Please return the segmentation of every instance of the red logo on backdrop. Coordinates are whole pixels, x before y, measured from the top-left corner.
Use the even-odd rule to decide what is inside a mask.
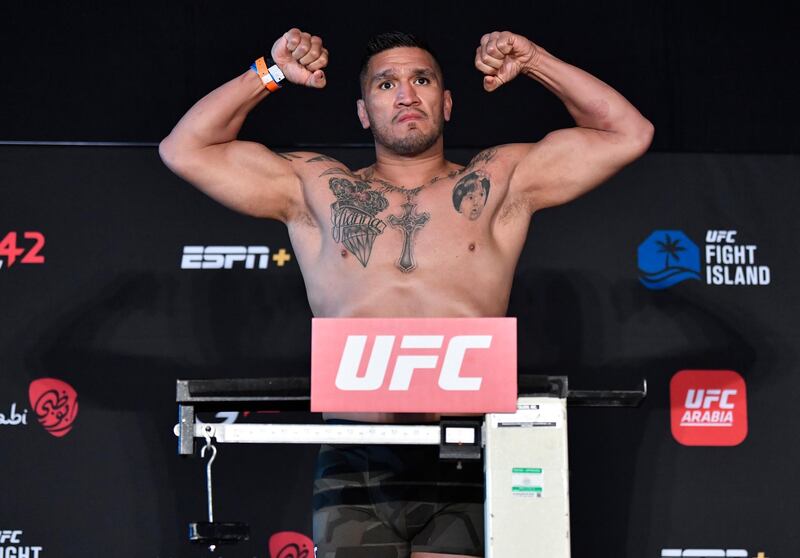
[[[513,412],[517,408],[516,319],[512,318],[352,318],[348,319],[316,318],[312,321],[311,412],[431,412],[448,413]]]
[[[679,443],[689,446],[734,446],[739,444],[746,438],[748,430],[745,380],[736,372],[725,370],[683,370],[674,375],[670,383],[671,415],[671,427],[673,436]]]
[[[273,534],[270,538],[269,543],[269,548],[270,558],[313,558],[313,553],[314,545],[312,540],[305,535],[297,532],[288,531],[284,531]]]
[[[10,231],[0,241],[0,269],[2,269],[4,264],[3,257],[7,268],[11,268],[15,263],[28,264],[42,264],[46,261],[40,253],[45,243],[45,237],[42,233],[35,231],[26,231],[22,233],[25,242],[19,242],[17,231]],[[22,246],[23,243],[30,246]]]
[[[66,382],[53,378],[43,378],[32,381],[29,387],[29,398],[31,406],[41,425],[52,435],[56,437],[62,437],[69,433],[77,416],[78,411],[77,392]]]

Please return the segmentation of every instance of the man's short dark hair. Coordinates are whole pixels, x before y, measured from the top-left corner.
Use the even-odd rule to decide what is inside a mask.
[[[435,66],[434,70],[437,71],[444,87],[443,80],[443,74],[436,55],[432,48],[423,40],[412,34],[399,31],[390,31],[373,36],[368,40],[365,53],[361,61],[359,79],[362,95],[366,89],[368,65],[371,58],[378,53],[394,48],[401,47],[415,47],[426,51],[431,55]]]

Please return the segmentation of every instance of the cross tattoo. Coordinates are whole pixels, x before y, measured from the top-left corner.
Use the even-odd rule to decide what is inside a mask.
[[[430,215],[427,211],[420,214],[414,212],[416,206],[409,198],[405,203],[400,206],[405,210],[402,216],[390,215],[388,219],[389,224],[394,228],[402,229],[403,237],[403,247],[401,255],[396,264],[400,270],[406,273],[410,272],[417,267],[413,256],[412,243],[412,239],[417,230],[421,228],[430,220]]]

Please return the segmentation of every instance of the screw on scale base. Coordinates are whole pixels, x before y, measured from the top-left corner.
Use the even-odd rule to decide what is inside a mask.
[[[210,551],[214,552],[217,546],[221,544],[234,544],[241,541],[249,541],[249,526],[244,523],[232,522],[225,523],[213,521],[213,505],[211,475],[211,467],[217,455],[216,447],[210,442],[213,435],[213,428],[208,424],[203,431],[206,444],[201,450],[201,458],[205,458],[206,450],[210,451],[211,455],[206,467],[207,492],[209,521],[205,522],[194,522],[189,524],[189,540],[194,543],[208,545]]]

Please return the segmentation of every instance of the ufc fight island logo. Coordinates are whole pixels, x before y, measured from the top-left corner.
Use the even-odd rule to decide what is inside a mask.
[[[39,558],[42,551],[42,546],[22,546],[23,530],[11,529],[0,529],[0,558]]]
[[[311,408],[314,412],[337,411],[360,412],[510,412],[516,408],[516,321],[510,318],[460,319],[314,319],[312,323],[312,365]]]
[[[682,230],[657,230],[650,234],[637,249],[637,256],[640,282],[649,289],[656,290],[664,289],[686,280],[702,280],[704,274],[707,285],[759,285],[763,286],[771,284],[771,268],[766,265],[760,265],[757,256],[758,245],[752,244],[742,244],[737,238],[738,230],[706,230],[704,251],[700,249]],[[701,269],[703,256],[705,261],[705,272]]]
[[[743,378],[733,371],[695,370],[683,370],[674,375],[670,383],[671,411],[671,421],[673,437],[681,444],[692,446],[732,446],[740,444],[747,434],[746,386]]]
[[[181,264],[181,269],[233,269],[235,265],[247,269],[267,269],[271,260],[279,267],[283,267],[293,257],[282,247],[270,257],[270,249],[266,246],[184,246]]]

